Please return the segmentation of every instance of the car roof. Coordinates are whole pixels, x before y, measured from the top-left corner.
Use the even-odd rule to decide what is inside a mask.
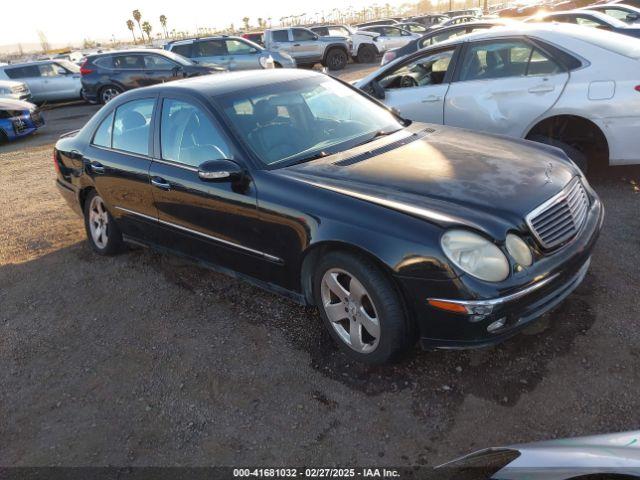
[[[247,40],[239,36],[219,35],[212,35],[214,36],[196,37],[188,38],[177,40],[175,40],[165,43],[169,46],[187,44],[197,41],[206,40],[236,39],[240,39]],[[249,35],[256,34],[261,34],[264,32],[248,32],[244,33]]]
[[[153,48],[136,48],[132,49],[128,49],[116,50],[105,52],[92,54],[87,57],[96,58],[111,55],[131,54],[152,53],[157,53],[167,55],[163,49]]]
[[[49,63],[54,62],[58,62],[63,60],[65,59],[50,59],[48,60],[36,60],[27,62],[13,63],[5,65],[0,65],[0,69],[5,69],[9,68],[29,66]]]
[[[207,96],[219,96],[239,90],[258,88],[271,84],[309,78],[328,78],[325,74],[308,70],[290,69],[267,69],[265,70],[251,70],[228,72],[222,72],[209,75],[199,76],[152,86],[144,88],[145,93],[156,90],[180,92],[184,91],[196,91]]]

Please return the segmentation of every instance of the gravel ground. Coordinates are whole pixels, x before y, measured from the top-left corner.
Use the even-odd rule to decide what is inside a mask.
[[[334,348],[316,313],[258,289],[170,257],[139,248],[109,259],[94,255],[85,243],[81,220],[68,209],[54,187],[50,143],[61,127],[80,126],[96,107],[72,106],[50,111],[48,128],[37,136],[0,149],[0,415],[0,466],[84,465],[430,465],[482,447],[639,428],[640,338],[638,323],[640,168],[614,168],[594,174],[592,182],[608,209],[605,226],[584,284],[564,303],[524,333],[502,345],[481,351],[424,353],[416,349],[397,365],[373,368],[352,363]],[[347,78],[359,78],[364,70],[351,68]]]

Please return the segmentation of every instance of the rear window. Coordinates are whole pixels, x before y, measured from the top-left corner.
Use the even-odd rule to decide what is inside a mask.
[[[31,66],[26,66],[10,68],[6,68],[5,71],[6,75],[11,79],[31,78],[36,77],[40,77],[40,73],[39,69],[37,65],[33,65]]]

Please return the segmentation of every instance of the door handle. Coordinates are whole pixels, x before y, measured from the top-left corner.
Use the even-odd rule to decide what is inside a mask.
[[[531,93],[546,93],[551,92],[555,89],[554,85],[550,85],[546,84],[547,85],[542,85],[536,86],[529,88],[528,92]]]
[[[171,185],[167,181],[160,177],[152,177],[151,182],[152,185],[163,190],[169,190],[171,189]]]
[[[293,46],[297,47],[301,46],[298,42],[297,44],[293,44]]]
[[[442,97],[435,95],[430,95],[426,97],[420,102],[425,103],[431,103],[440,101],[442,98]]]
[[[93,161],[89,164],[92,171],[97,174],[101,174],[105,173],[105,168],[103,165],[98,162]]]

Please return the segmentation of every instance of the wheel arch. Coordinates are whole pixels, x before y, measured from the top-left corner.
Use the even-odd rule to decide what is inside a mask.
[[[325,47],[323,58],[322,62],[324,63],[326,61],[327,57],[331,51],[335,49],[339,49],[343,51],[347,56],[348,57],[350,56],[349,51],[346,45],[339,43],[331,43]]]
[[[93,185],[89,185],[82,188],[78,191],[78,201],[80,205],[81,210],[84,212],[85,204],[88,197],[91,192],[92,191],[96,191],[95,187]]]

